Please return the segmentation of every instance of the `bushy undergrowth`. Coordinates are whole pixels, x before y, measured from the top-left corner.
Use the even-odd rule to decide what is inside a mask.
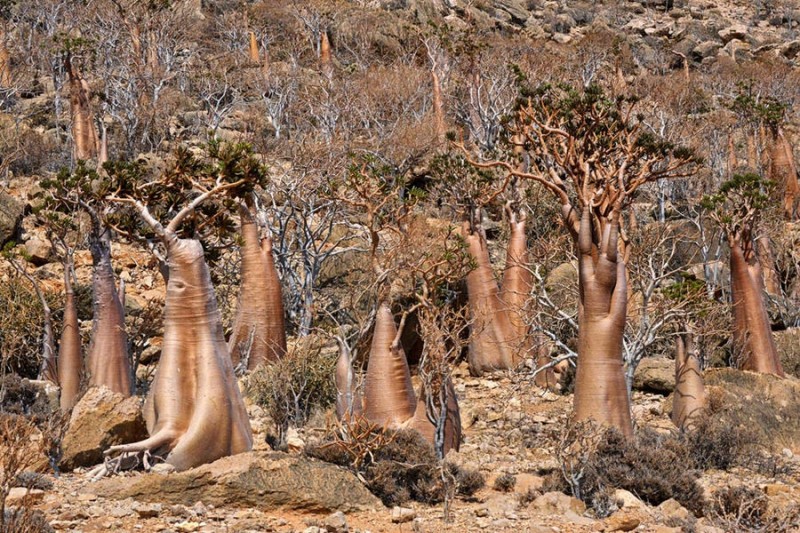
[[[717,490],[708,506],[706,513],[714,525],[727,531],[733,531],[747,533],[785,533],[796,531],[800,528],[800,507],[795,502],[785,506],[772,506],[764,493],[757,488],[745,486],[731,486]]]
[[[634,439],[626,439],[617,429],[599,429],[593,424],[573,424],[566,433],[558,454],[562,469],[562,481],[551,479],[551,484],[573,494],[594,508],[598,515],[603,516],[613,509],[608,495],[615,489],[627,490],[651,505],[657,505],[671,498],[675,499],[692,512],[700,514],[703,507],[703,492],[697,481],[699,474],[695,469],[689,448],[682,440],[669,435],[663,435],[647,429],[640,430]]]
[[[306,446],[306,455],[328,462],[350,468],[363,480],[370,491],[378,497],[388,506],[399,505],[411,500],[432,504],[443,502],[449,490],[467,498],[484,486],[485,480],[480,473],[449,462],[439,463],[433,448],[418,432],[411,430],[388,430],[362,422],[356,422],[351,427],[356,430],[350,432],[350,437],[333,434],[323,443]]]
[[[336,395],[335,385],[333,379],[336,361],[336,353],[324,352],[320,344],[306,342],[293,348],[281,360],[258,368],[249,377],[246,389],[250,398],[267,412],[274,424],[276,433],[274,447],[280,448],[285,446],[286,433],[289,426],[302,427],[315,409],[325,409],[335,401]]]

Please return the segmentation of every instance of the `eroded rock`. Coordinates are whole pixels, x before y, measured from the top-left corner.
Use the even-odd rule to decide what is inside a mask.
[[[367,490],[353,474],[339,467],[310,458],[275,452],[248,452],[223,458],[212,463],[184,471],[167,474],[148,473],[132,478],[108,478],[88,487],[93,493],[107,498],[122,499],[130,497],[138,501],[190,505],[200,500],[206,505],[244,507],[252,507],[264,510],[287,508],[312,512],[352,511],[382,508],[380,501]]]

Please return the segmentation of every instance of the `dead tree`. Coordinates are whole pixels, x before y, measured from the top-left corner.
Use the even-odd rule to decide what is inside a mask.
[[[507,125],[507,138],[512,140],[504,158],[490,161],[469,160],[477,168],[502,170],[506,175],[539,182],[560,201],[564,224],[576,243],[579,260],[579,307],[578,362],[575,392],[575,415],[578,420],[590,419],[616,427],[627,436],[632,435],[632,423],[622,364],[623,337],[627,310],[627,282],[625,258],[618,253],[621,216],[640,187],[656,180],[689,175],[696,160],[691,152],[643,131],[641,122],[635,119],[635,103],[622,98],[610,101],[599,87],[592,85],[583,90],[547,86],[532,88],[521,82],[521,97],[512,119]],[[528,172],[520,169],[520,159],[513,149],[520,144],[532,163]],[[469,156],[467,148],[462,144],[461,149]]]

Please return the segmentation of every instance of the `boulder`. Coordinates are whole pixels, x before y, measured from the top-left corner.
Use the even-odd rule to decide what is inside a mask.
[[[47,240],[34,237],[25,242],[25,250],[30,262],[37,266],[43,265],[49,262],[53,249],[52,244]]]
[[[714,57],[722,46],[719,42],[713,41],[704,41],[699,44],[692,49],[692,54],[696,60],[701,60],[705,58]]]
[[[14,238],[17,232],[19,224],[21,220],[23,212],[23,205],[13,197],[4,191],[0,191],[0,244],[4,244]]]
[[[74,408],[71,415],[68,429],[62,442],[63,455],[60,464],[61,469],[70,470],[76,468],[96,465],[104,461],[103,453],[109,446],[134,442],[145,439],[148,435],[141,411],[140,397],[126,397],[105,387],[94,387],[89,389]]]
[[[795,327],[780,331],[772,332],[775,341],[778,353],[785,372],[795,377],[800,377],[800,328]]]
[[[314,512],[354,511],[380,508],[382,505],[351,472],[337,466],[307,457],[264,451],[252,452],[226,457],[212,463],[181,472],[167,474],[149,473],[133,477],[104,479],[86,488],[93,493],[108,498],[119,499],[132,498],[138,501],[171,504],[193,505],[200,500],[206,505],[245,507],[252,507],[267,511],[285,508]]]
[[[727,43],[732,40],[736,39],[740,40],[744,40],[748,34],[748,30],[746,26],[742,24],[735,24],[718,32],[719,37],[723,40],[724,43]]]
[[[549,515],[564,514],[571,511],[571,512],[579,515],[586,511],[585,503],[573,497],[556,491],[546,493],[534,500],[530,505],[530,509]]]
[[[642,359],[636,369],[634,377],[633,389],[642,391],[661,394],[669,394],[674,390],[675,384],[675,361],[665,358],[650,357]]]

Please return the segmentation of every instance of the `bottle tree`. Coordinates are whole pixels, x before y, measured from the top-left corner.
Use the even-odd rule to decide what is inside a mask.
[[[164,332],[161,358],[144,407],[144,413],[150,437],[140,442],[111,447],[106,454],[119,454],[116,460],[121,462],[131,455],[157,456],[180,470],[211,462],[222,457],[250,450],[252,446],[251,429],[223,333],[222,322],[201,239],[221,239],[234,232],[233,221],[229,214],[240,200],[266,179],[267,171],[247,144],[211,142],[203,153],[180,148],[165,170],[152,174],[140,163],[107,163],[108,178],[102,187],[106,205],[114,210],[113,219],[116,226],[125,226],[127,234],[158,238],[165,251],[169,270],[164,315]]]
[[[469,160],[478,168],[498,170],[506,175],[539,182],[560,202],[563,222],[576,244],[579,261],[579,312],[578,359],[574,403],[575,417],[579,420],[591,419],[617,428],[628,436],[632,435],[630,407],[623,370],[622,347],[627,308],[627,284],[625,258],[620,252],[621,217],[641,187],[651,182],[691,175],[698,160],[691,151],[645,132],[640,119],[635,113],[636,99],[620,97],[611,100],[598,85],[577,89],[567,85],[530,87],[519,71],[520,96],[515,111],[505,124],[505,146],[494,160]],[[521,166],[521,157],[531,160],[527,170]],[[469,149],[460,143],[460,148],[468,155]]]
[[[762,267],[759,261],[756,243],[760,218],[764,209],[770,205],[770,195],[775,183],[756,174],[749,173],[736,175],[722,185],[718,193],[704,197],[702,204],[722,230],[730,248],[731,289],[734,320],[733,329],[734,365],[741,369],[784,376],[783,371],[772,334],[764,294],[764,280]]]

